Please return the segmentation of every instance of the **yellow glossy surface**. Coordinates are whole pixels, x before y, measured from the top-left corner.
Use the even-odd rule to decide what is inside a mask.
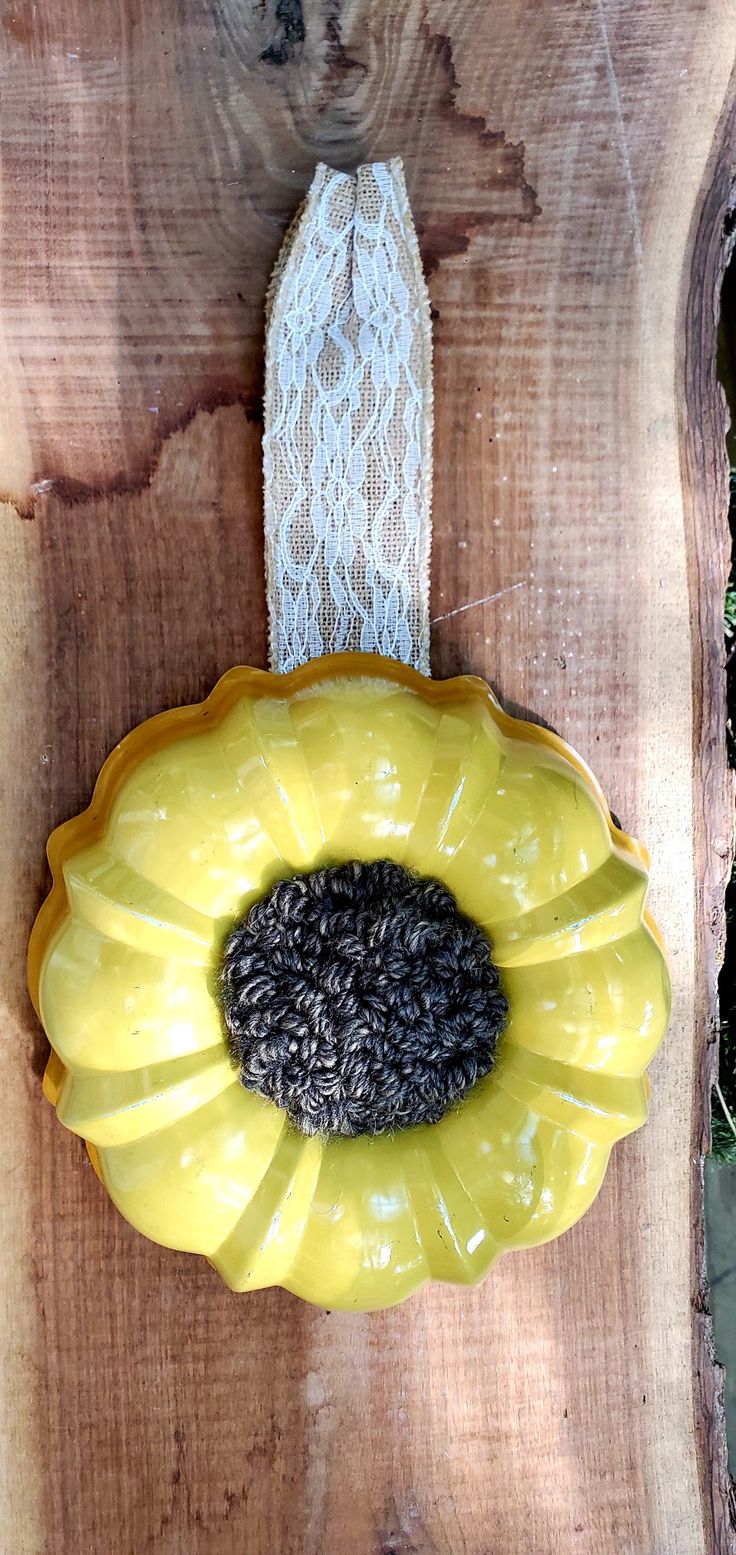
[[[669,983],[661,946],[644,910],[647,859],[642,849],[614,826],[599,788],[581,761],[553,734],[504,715],[484,682],[468,677],[434,683],[389,660],[352,654],[321,659],[283,678],[241,667],[226,674],[204,704],[163,714],[138,728],[109,756],[88,811],[55,831],[48,845],[54,885],[35,925],[29,956],[29,986],[53,1048],[45,1086],[63,1124],[85,1137],[98,1173],[119,1209],[140,1231],[162,1244],[206,1255],[234,1290],[277,1284],[327,1308],[373,1309],[400,1301],[428,1278],[465,1283],[481,1278],[502,1250],[544,1242],[571,1226],[598,1192],[612,1143],[645,1121],[648,1087],[644,1070],[663,1035],[669,1011]],[[214,992],[215,969],[229,926],[274,880],[294,871],[352,858],[389,857],[448,882],[463,909],[488,928],[511,1011],[494,1068],[442,1122],[378,1138],[317,1141],[297,1134],[275,1106],[243,1090],[229,1061]]]

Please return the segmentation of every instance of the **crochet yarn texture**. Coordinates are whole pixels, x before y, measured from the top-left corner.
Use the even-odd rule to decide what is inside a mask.
[[[353,862],[281,880],[249,910],[227,939],[220,971],[220,998],[232,1055],[243,1085],[276,1103],[305,1134],[355,1136],[396,1130],[420,1123],[435,1123],[490,1068],[508,1011],[486,933],[461,913],[451,892],[437,880],[418,877],[396,863],[387,861]]]

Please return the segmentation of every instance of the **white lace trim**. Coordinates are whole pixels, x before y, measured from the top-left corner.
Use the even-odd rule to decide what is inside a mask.
[[[285,239],[268,298],[264,450],[265,536],[271,667],[282,673],[320,654],[360,648],[401,660],[429,675],[429,558],[431,538],[431,454],[432,420],[431,333],[429,303],[400,160],[363,166],[352,176],[319,165],[305,203]]]

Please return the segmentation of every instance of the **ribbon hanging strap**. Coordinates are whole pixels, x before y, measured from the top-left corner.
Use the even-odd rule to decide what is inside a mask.
[[[354,176],[319,165],[303,206],[285,240],[272,279],[267,306],[264,462],[266,574],[271,668],[282,673],[320,654],[359,649],[402,660],[429,675],[429,562],[431,534],[432,375],[429,303],[400,160],[362,166]]]

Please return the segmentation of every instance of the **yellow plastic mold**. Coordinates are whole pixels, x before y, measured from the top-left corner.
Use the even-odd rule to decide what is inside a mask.
[[[148,1238],[206,1256],[237,1292],[277,1284],[327,1308],[372,1309],[397,1303],[430,1278],[465,1284],[481,1279],[502,1251],[544,1243],[581,1217],[600,1187],[612,1143],[646,1120],[648,1087],[645,1069],[664,1033],[671,998],[664,954],[645,907],[648,861],[644,850],[614,825],[598,784],[582,761],[555,734],[505,715],[485,683],[469,676],[436,683],[393,661],[353,653],[319,659],[284,677],[242,667],[229,671],[202,704],[161,714],[130,733],[105,762],[89,809],[54,832],[47,846],[54,884],[36,922],[29,951],[30,991],[53,1048],[44,1086],[64,1125],[84,1137],[99,1175],[121,1213]],[[379,1137],[308,1139],[294,1129],[277,1107],[242,1088],[228,1057],[215,990],[215,974],[226,933],[251,902],[283,875],[353,858],[386,857],[447,882],[463,910],[488,929],[510,1009],[494,1068],[441,1122]]]

